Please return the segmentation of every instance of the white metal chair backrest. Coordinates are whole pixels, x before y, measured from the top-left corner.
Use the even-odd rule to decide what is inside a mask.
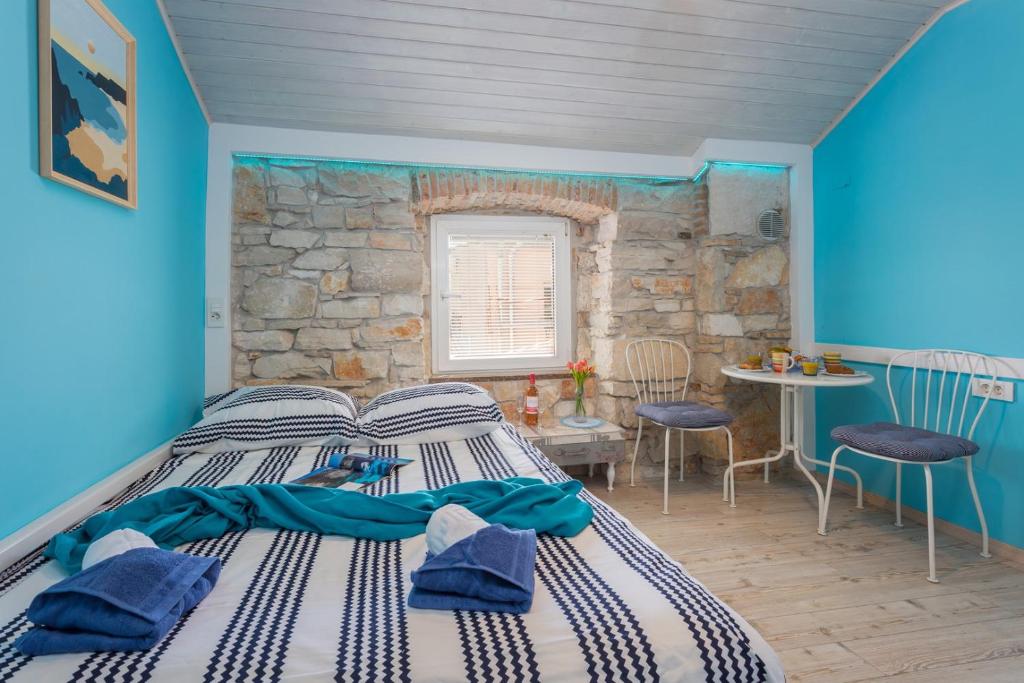
[[[888,391],[896,423],[959,436],[963,434],[964,425],[969,424],[966,438],[971,439],[978,423],[990,400],[997,376],[995,362],[989,357],[978,353],[954,350],[924,349],[899,353],[890,360],[886,373]],[[910,395],[909,413],[903,416],[907,421],[902,420],[893,383],[893,366],[905,366],[911,374],[903,383],[903,390],[909,382]],[[972,386],[976,378],[988,380],[989,389],[974,413],[971,409]]]
[[[686,346],[679,342],[665,339],[642,339],[631,342],[626,349],[627,367],[636,392],[638,403],[651,403],[663,401],[684,401],[686,396],[691,365],[690,354]]]

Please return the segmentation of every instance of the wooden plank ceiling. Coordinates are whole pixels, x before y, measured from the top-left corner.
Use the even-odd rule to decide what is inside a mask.
[[[667,154],[691,154],[708,137],[810,143],[945,1],[941,0],[165,0],[186,59],[214,121],[299,128],[436,137]]]

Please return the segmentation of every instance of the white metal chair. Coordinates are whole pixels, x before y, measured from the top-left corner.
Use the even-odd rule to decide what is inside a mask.
[[[642,339],[631,342],[626,349],[627,367],[637,395],[638,404],[635,409],[639,422],[630,474],[630,486],[635,486],[635,468],[644,419],[665,428],[665,445],[663,514],[668,514],[668,490],[670,455],[670,436],[673,429],[680,433],[679,458],[680,466],[679,481],[684,481],[685,465],[684,436],[686,431],[711,431],[721,429],[727,434],[729,466],[733,466],[733,440],[728,425],[733,419],[730,414],[707,405],[685,401],[691,365],[691,356],[686,346],[676,341],[661,339]],[[734,500],[735,492],[731,485],[728,500]]]
[[[972,440],[975,429],[990,400],[996,378],[996,367],[992,359],[981,354],[963,351],[930,349],[904,352],[895,356],[887,367],[886,380],[895,422],[836,427],[831,436],[841,444],[832,454],[823,508],[819,523],[819,533],[825,534],[829,504],[838,455],[845,449],[866,456],[896,463],[896,527],[902,527],[901,487],[903,464],[923,466],[926,494],[929,565],[928,580],[936,584],[933,489],[931,466],[963,460],[968,484],[978,517],[982,535],[982,557],[990,557],[987,525],[973,475],[972,458],[979,448]],[[976,378],[986,380],[989,388],[971,420],[972,386]],[[898,387],[894,387],[892,372],[894,365],[908,367],[910,375]],[[901,416],[896,395],[905,392],[909,383],[909,414]],[[968,425],[966,436],[962,436],[965,424]]]

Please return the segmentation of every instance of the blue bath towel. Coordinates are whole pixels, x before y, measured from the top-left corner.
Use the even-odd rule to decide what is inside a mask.
[[[95,514],[77,529],[53,536],[44,554],[57,560],[70,572],[78,571],[88,544],[116,529],[131,528],[146,534],[160,547],[170,549],[195,540],[220,537],[229,532],[256,527],[293,530],[380,540],[409,538],[423,533],[433,512],[449,503],[458,503],[489,522],[561,536],[575,536],[591,523],[593,512],[589,505],[577,496],[583,485],[575,480],[550,484],[532,478],[512,478],[502,481],[480,480],[457,483],[437,490],[371,496],[361,492],[288,484],[264,484],[218,487],[173,487],[152,493],[108,511]]]
[[[534,569],[536,553],[536,534],[534,530],[512,530],[499,523],[484,528],[454,544],[436,556],[428,554],[426,562],[418,569],[412,572],[412,588],[408,602],[411,607],[427,609],[492,611],[521,614],[530,611],[534,593]]]
[[[52,586],[35,597],[29,607],[26,616],[35,626],[16,641],[15,646],[22,654],[33,656],[77,652],[148,650],[161,640],[182,615],[197,605],[213,589],[220,572],[220,559],[213,557],[200,557],[154,548],[137,548],[107,559]]]

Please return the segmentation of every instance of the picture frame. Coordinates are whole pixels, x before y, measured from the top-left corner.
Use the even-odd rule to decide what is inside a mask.
[[[39,94],[39,171],[42,176],[100,198],[131,209],[137,208],[136,45],[134,38],[100,0],[38,0]]]

